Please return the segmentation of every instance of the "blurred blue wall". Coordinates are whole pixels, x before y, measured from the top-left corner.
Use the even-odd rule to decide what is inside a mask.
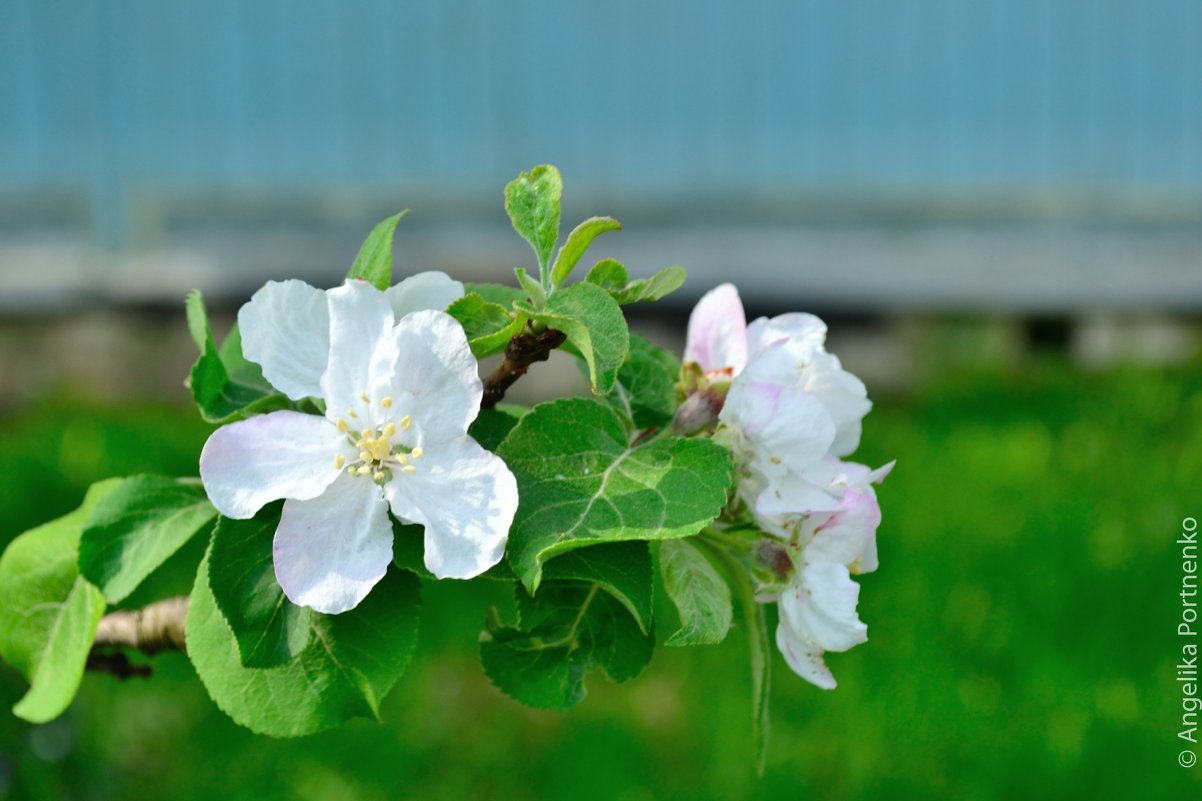
[[[555,162],[577,190],[689,194],[721,200],[724,193],[852,191],[1073,192],[1163,196],[1202,202],[1202,4],[1194,0],[908,0],[742,0],[616,0],[600,3],[464,0],[436,3],[312,0],[3,0],[0,4],[0,196],[73,198],[103,241],[118,245],[125,237],[129,199],[141,190],[302,192],[335,187],[396,192],[401,185],[494,199],[500,183],[536,162]]]

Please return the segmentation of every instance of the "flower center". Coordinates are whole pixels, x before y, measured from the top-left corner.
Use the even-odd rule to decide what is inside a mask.
[[[391,480],[395,471],[414,474],[418,470],[414,463],[422,458],[423,451],[421,447],[409,447],[393,440],[399,431],[406,431],[413,425],[410,415],[405,415],[395,422],[388,420],[386,415],[386,421],[373,428],[354,430],[346,418],[339,418],[337,425],[339,431],[346,434],[348,443],[358,451],[357,458],[348,460],[342,452],[334,456],[335,469],[345,469],[351,476],[370,477],[373,482],[382,485]],[[392,397],[384,397],[378,405],[387,412],[392,406]],[[348,415],[353,419],[359,416],[352,410],[348,410]],[[371,404],[364,392],[361,396],[365,403]]]

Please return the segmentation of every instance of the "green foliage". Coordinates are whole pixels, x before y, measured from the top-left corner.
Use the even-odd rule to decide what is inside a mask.
[[[527,411],[525,408],[510,404],[498,404],[496,408],[482,409],[476,419],[469,428],[469,435],[478,442],[481,446],[490,451],[495,451],[500,444]]]
[[[552,165],[541,165],[522,173],[505,187],[505,208],[515,229],[532,247],[536,255],[540,272],[540,282],[547,287],[547,269],[552,252],[558,239],[560,219],[560,201],[562,193],[562,181],[559,171]]]
[[[543,309],[520,303],[517,307],[537,322],[563,332],[588,365],[590,380],[595,390],[602,393],[607,392],[613,384],[616,369],[621,365],[629,349],[629,334],[626,322],[620,308],[606,292],[589,283],[578,283],[552,294]]]
[[[522,313],[512,314],[502,305],[485,300],[481,295],[472,292],[455,301],[448,307],[447,312],[458,320],[463,327],[474,356],[478,359],[503,351],[511,338],[522,332],[526,319]]]
[[[514,271],[519,283],[530,303],[536,310],[540,310],[546,305],[547,299],[547,293],[539,281],[535,279],[526,272],[524,268],[518,267]]]
[[[630,281],[627,270],[623,264],[613,259],[603,259],[595,264],[584,280],[608,291],[618,303],[624,305],[636,302],[658,300],[679,288],[684,282],[687,276],[686,270],[679,266],[671,266],[661,269],[649,278]]]
[[[522,419],[497,450],[517,478],[520,500],[506,553],[510,564],[528,589],[538,589],[544,562],[553,556],[584,546],[607,542],[680,538],[694,534],[714,519],[725,503],[733,469],[726,450],[708,440],[661,437],[635,447],[628,445],[626,425],[614,410],[593,399],[567,399],[539,405]]]
[[[391,287],[393,270],[392,259],[393,240],[396,227],[401,218],[407,214],[407,209],[377,224],[367,237],[346,277],[350,279],[366,280],[382,291]]]
[[[189,329],[200,351],[200,357],[192,368],[188,383],[201,416],[207,422],[224,423],[257,414],[291,407],[291,403],[264,379],[258,366],[248,361],[243,357],[238,330],[235,326],[219,351],[213,339],[201,293],[195,290],[187,295],[186,306]]]
[[[378,718],[380,703],[404,671],[415,649],[418,629],[419,586],[417,578],[408,571],[392,569],[357,608],[339,615],[309,614],[307,646],[287,661],[265,669],[244,666],[239,642],[215,600],[209,572],[210,556],[206,556],[197,575],[187,619],[188,655],[213,701],[236,722],[259,733],[282,738],[310,734],[359,716]]]
[[[717,644],[724,640],[731,626],[733,613],[730,587],[691,538],[665,541],[659,545],[659,565],[667,595],[671,599],[681,618],[681,628],[664,641],[667,646],[680,646]]]
[[[571,231],[564,244],[557,254],[551,272],[551,287],[559,287],[563,284],[596,237],[604,233],[621,229],[621,225],[617,220],[607,217],[593,217],[584,221]]]
[[[665,426],[673,419],[678,403],[676,385],[680,372],[680,362],[673,354],[648,342],[645,338],[632,333],[629,353],[617,372],[612,391],[603,398],[624,414],[639,430]]]
[[[211,539],[208,567],[212,594],[218,609],[234,632],[242,666],[264,668],[284,664],[301,653],[308,643],[312,610],[289,603],[275,577],[272,548],[275,529],[279,524],[282,502],[267,506],[251,520],[220,519]]]
[[[636,620],[644,633],[650,633],[652,624],[652,567],[649,545],[641,541],[627,541],[602,544],[570,551],[547,562],[544,569],[544,581],[575,580],[598,584],[625,607]]]
[[[481,638],[480,653],[485,672],[497,687],[520,702],[539,708],[566,709],[578,703],[585,695],[584,678],[591,669],[600,668],[614,681],[624,681],[637,676],[650,660],[654,645],[653,636],[643,632],[627,607],[599,584],[576,581],[546,581],[532,598],[519,584],[514,587],[518,618],[515,626],[492,625]]]
[[[46,722],[62,714],[77,691],[100,617],[105,607],[103,593],[78,573],[77,558],[80,536],[91,512],[120,482],[114,479],[93,485],[78,510],[24,533],[12,542],[0,557],[0,657],[21,672],[32,686],[13,711],[17,716],[34,723]]]
[[[207,527],[218,515],[199,484],[161,476],[143,475],[122,479],[97,502],[88,519],[79,543],[79,570],[84,577],[101,589],[109,603],[120,603],[148,576],[197,533]]]

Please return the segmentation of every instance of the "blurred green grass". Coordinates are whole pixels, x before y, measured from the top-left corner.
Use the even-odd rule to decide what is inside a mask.
[[[1173,668],[1181,650],[1173,629],[1179,616],[1180,550],[1174,543],[1182,516],[1202,516],[1202,370],[1126,369],[1083,376],[1055,360],[1035,360],[1014,370],[950,375],[909,397],[878,399],[856,458],[874,466],[896,457],[899,466],[882,488],[881,571],[862,578],[861,617],[869,624],[869,644],[829,658],[841,687],[827,694],[794,677],[777,657],[772,692],[773,733],[766,778],[757,782],[751,769],[748,675],[742,631],[720,646],[679,651],[660,647],[649,670],[633,682],[615,686],[594,675],[585,701],[570,714],[527,710],[493,689],[478,667],[475,642],[487,605],[507,603],[502,585],[426,584],[420,653],[383,708],[384,725],[362,720],[300,741],[274,741],[242,731],[212,706],[182,655],[161,655],[153,680],[124,682],[89,674],[75,704],[59,722],[33,728],[7,714],[25,687],[14,671],[0,667],[0,798],[274,799],[507,798],[639,799],[1112,798],[1170,799],[1200,796],[1202,771],[1178,768],[1180,702]],[[186,409],[98,406],[81,400],[40,403],[0,424],[0,543],[75,506],[88,483],[103,476],[148,471],[189,475],[208,430]],[[130,603],[185,590],[203,544],[197,542]],[[672,630],[671,611],[660,608],[660,639]]]

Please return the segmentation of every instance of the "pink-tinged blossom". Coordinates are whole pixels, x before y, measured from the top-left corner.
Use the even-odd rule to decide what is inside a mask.
[[[483,386],[461,325],[440,310],[464,292],[462,286],[440,273],[423,273],[383,292],[360,280],[323,292],[298,281],[267,284],[239,313],[245,356],[259,363],[268,382],[293,399],[316,397],[325,403],[324,417],[283,410],[227,425],[212,433],[200,457],[200,475],[211,500],[225,517],[249,519],[267,502],[286,498],[273,546],[276,577],[289,600],[327,614],[353,609],[384,575],[392,558],[392,528],[388,513],[425,527],[425,564],[439,578],[471,578],[500,561],[517,504],[516,480],[502,461],[466,435],[479,410]]]

